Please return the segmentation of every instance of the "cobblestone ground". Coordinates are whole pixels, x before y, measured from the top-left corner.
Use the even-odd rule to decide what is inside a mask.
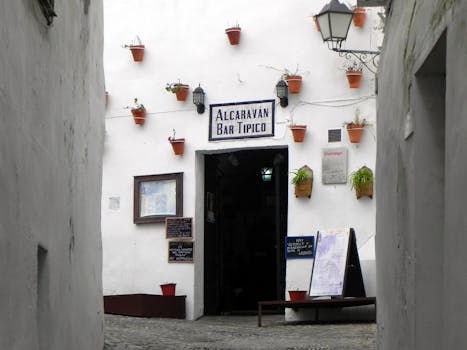
[[[204,317],[196,321],[154,318],[139,318],[111,315],[105,315],[105,343],[104,350],[173,350],[177,349],[204,350],[247,350],[251,349],[266,350],[375,350],[376,323],[332,324],[285,324],[283,315],[263,315],[263,327],[257,327],[257,316],[232,316]]]

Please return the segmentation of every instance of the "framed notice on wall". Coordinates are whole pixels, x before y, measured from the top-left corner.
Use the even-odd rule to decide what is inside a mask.
[[[348,157],[346,148],[326,148],[322,150],[322,180],[323,184],[343,184],[347,183],[347,171]]]
[[[166,238],[192,238],[192,217],[175,217],[171,218],[167,217],[166,220]]]
[[[194,241],[169,241],[168,252],[168,263],[192,263],[194,260]]]
[[[285,253],[287,259],[296,259],[309,258],[313,258],[314,254],[314,236],[302,236],[290,237],[286,237]]]

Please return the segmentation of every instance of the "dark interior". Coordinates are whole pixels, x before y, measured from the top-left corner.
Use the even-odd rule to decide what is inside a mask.
[[[204,257],[205,261],[204,294],[205,315],[240,313],[256,310],[258,300],[284,299],[285,271],[284,242],[287,226],[288,153],[287,149],[269,149],[238,151],[205,156],[205,208]],[[272,171],[272,176],[263,180],[262,171],[266,173]]]

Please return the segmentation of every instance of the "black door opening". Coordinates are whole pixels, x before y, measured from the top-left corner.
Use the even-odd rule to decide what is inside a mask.
[[[204,315],[213,315],[245,312],[256,310],[258,300],[284,299],[285,273],[284,240],[287,227],[288,157],[287,149],[270,149],[239,151],[205,156],[205,214],[204,259],[205,263],[204,278]]]

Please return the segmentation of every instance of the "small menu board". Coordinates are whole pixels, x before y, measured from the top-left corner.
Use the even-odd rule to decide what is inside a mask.
[[[167,217],[166,220],[166,238],[192,238],[192,217]]]
[[[296,237],[287,237],[286,240],[285,254],[287,259],[313,258],[314,254],[314,236],[300,236]]]
[[[193,262],[194,258],[194,242],[190,241],[169,241],[168,254],[168,263],[182,263]]]

